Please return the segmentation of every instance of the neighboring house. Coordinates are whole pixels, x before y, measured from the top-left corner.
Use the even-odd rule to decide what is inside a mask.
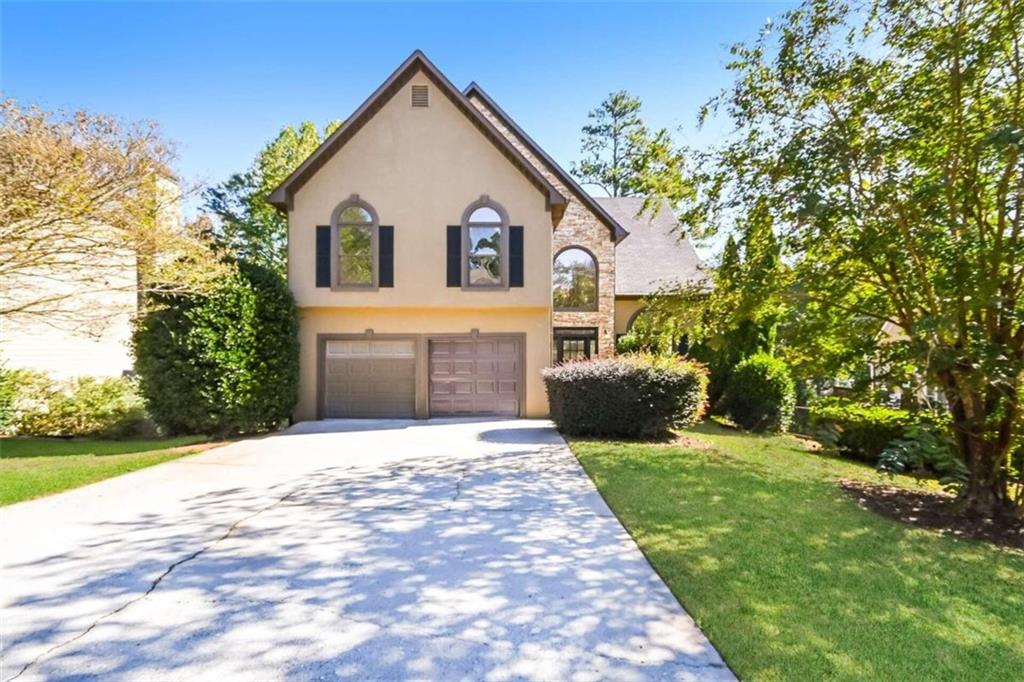
[[[549,412],[540,370],[554,362],[579,357],[612,356],[617,326],[616,246],[629,244],[628,225],[643,227],[623,200],[594,200],[474,83],[461,92],[419,51],[412,54],[268,199],[289,217],[288,280],[299,309],[301,354],[298,420],[345,417],[414,417],[468,415],[545,416]],[[671,252],[693,248],[674,240],[649,259],[676,258]],[[637,253],[627,259],[631,267],[644,258]],[[675,279],[690,279],[696,273],[678,272]]]
[[[89,308],[91,316],[99,305],[105,312],[102,320],[92,320],[83,327],[76,325],[64,315],[60,321],[49,321],[46,316],[36,316],[16,321],[5,321],[0,336],[0,360],[7,369],[31,369],[45,372],[57,379],[66,379],[79,376],[116,377],[121,376],[132,369],[132,358],[130,350],[131,322],[137,310],[137,295],[134,288],[135,278],[134,264],[126,262],[125,269],[111,274],[112,289],[102,295],[71,291],[66,292]]]
[[[868,376],[873,389],[885,393],[885,400],[894,406],[913,408],[920,406],[927,406],[940,409],[948,409],[948,401],[941,387],[929,383],[925,372],[921,371],[913,373],[909,380],[905,379],[901,382],[894,382],[890,374],[891,366],[877,358],[867,360],[867,367]],[[881,346],[908,339],[903,327],[891,321],[885,321],[880,328],[878,339]],[[844,389],[853,388],[853,381],[836,382],[834,393],[842,393]]]
[[[60,312],[33,315],[3,321],[0,331],[0,363],[7,369],[29,369],[42,371],[60,380],[81,376],[120,377],[133,371],[133,359],[130,344],[133,320],[138,311],[139,299],[137,260],[135,253],[128,251],[110,253],[111,262],[103,264],[107,274],[103,282],[86,285],[60,271],[48,271],[23,277],[32,281],[32,298],[43,298],[47,295],[61,296]],[[181,225],[180,193],[177,179],[169,175],[158,180],[159,189],[167,199],[160,218],[172,225]]]

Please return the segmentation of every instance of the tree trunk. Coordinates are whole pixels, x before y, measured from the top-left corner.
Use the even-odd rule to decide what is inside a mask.
[[[970,473],[968,482],[963,494],[966,511],[989,517],[1011,511],[1012,505],[1007,495],[1008,487],[1007,473],[1004,466],[1007,455],[1007,449],[998,447],[998,443],[986,442],[974,442],[966,461]]]
[[[960,455],[969,472],[969,479],[961,495],[966,511],[988,517],[1012,512],[1014,505],[1008,494],[1009,482],[1006,466],[1009,450],[1012,445],[1011,433],[1016,411],[1015,406],[1002,405],[1006,413],[996,423],[992,423],[985,409],[985,401],[976,395],[962,395],[951,404],[951,410],[956,440]]]

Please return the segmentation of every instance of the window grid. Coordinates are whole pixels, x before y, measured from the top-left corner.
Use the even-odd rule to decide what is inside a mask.
[[[552,350],[552,364],[558,364],[570,361],[588,359],[597,354],[597,328],[555,328]]]

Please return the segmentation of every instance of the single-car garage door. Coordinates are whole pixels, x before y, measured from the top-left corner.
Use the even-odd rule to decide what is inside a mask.
[[[430,362],[429,391],[431,416],[474,415],[496,415],[519,416],[522,350],[520,340],[513,337],[477,337],[475,338],[431,340],[429,347]]]
[[[415,414],[415,341],[410,339],[384,340],[327,340],[324,351],[323,406],[322,414],[324,418],[413,418]]]

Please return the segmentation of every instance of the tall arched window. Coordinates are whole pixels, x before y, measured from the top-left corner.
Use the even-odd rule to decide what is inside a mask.
[[[589,252],[581,247],[568,247],[557,254],[554,261],[553,272],[553,301],[555,310],[572,311],[595,311],[598,306],[598,274],[596,258]]]
[[[376,287],[376,271],[377,235],[378,221],[376,213],[372,207],[356,195],[352,196],[336,208],[332,217],[334,248],[337,258],[336,274],[333,279],[338,287]]]
[[[464,283],[470,287],[496,287],[504,285],[507,280],[507,268],[506,257],[508,238],[508,222],[507,215],[502,207],[492,201],[485,195],[466,209],[463,219],[464,231],[463,243],[465,247],[465,270]]]

